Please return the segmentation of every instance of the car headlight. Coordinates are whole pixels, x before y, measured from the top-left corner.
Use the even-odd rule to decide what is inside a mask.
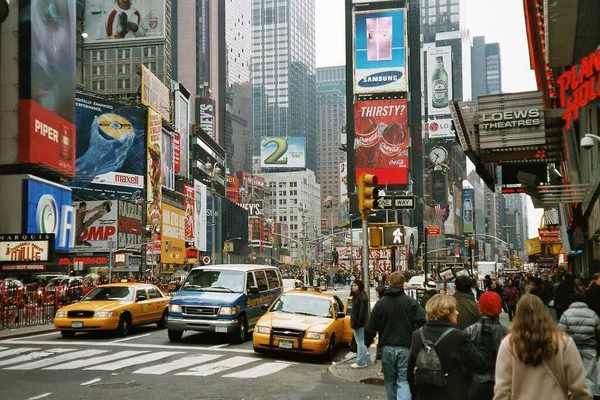
[[[114,316],[114,312],[112,311],[97,311],[94,313],[94,317],[99,318],[106,318]]]
[[[224,315],[236,315],[238,312],[238,307],[221,307],[219,314]]]
[[[270,328],[266,326],[256,326],[256,332],[262,334],[269,334],[270,332]]]
[[[172,304],[173,305],[169,305],[169,310],[170,312],[181,313],[182,311],[182,307],[180,305]]]
[[[326,333],[309,332],[306,336],[306,339],[323,340],[326,338]]]
[[[56,318],[63,318],[67,317],[67,312],[65,311],[58,311],[55,315]]]

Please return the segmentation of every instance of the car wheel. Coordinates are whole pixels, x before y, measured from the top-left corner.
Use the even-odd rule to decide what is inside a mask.
[[[174,330],[169,329],[168,332],[168,337],[170,341],[177,342],[181,341],[184,331]]]
[[[233,336],[233,342],[238,344],[243,343],[246,341],[247,331],[247,322],[246,317],[242,315],[239,319],[239,323],[238,328],[234,331]]]
[[[168,311],[169,310],[165,309],[160,320],[157,323],[157,325],[159,329],[163,329],[167,328],[168,320]]]
[[[60,332],[63,338],[72,338],[74,337],[76,333],[75,331],[61,330]]]
[[[333,334],[332,336],[329,343],[327,350],[324,355],[326,361],[333,361],[335,350],[335,337]]]
[[[131,316],[128,314],[122,314],[120,318],[119,323],[117,330],[117,331],[119,335],[124,337],[128,335],[130,333],[132,326]]]

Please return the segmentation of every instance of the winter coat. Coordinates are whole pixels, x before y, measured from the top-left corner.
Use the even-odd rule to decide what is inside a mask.
[[[366,327],[365,338],[365,344],[369,347],[377,333],[379,334],[378,343],[381,346],[393,346],[410,347],[411,343],[412,333],[424,323],[425,319],[425,313],[422,307],[411,297],[405,294],[404,289],[399,287],[390,287],[385,291],[383,295],[375,304]]]
[[[574,302],[562,315],[559,322],[559,328],[573,339],[577,346],[591,346],[597,349],[598,343],[598,338],[600,338],[600,319],[596,313],[592,310],[583,302]]]
[[[453,296],[455,297],[457,305],[457,309],[459,313],[458,316],[456,328],[462,330],[471,325],[477,322],[480,318],[480,314],[479,307],[473,296],[468,293],[465,293],[457,291]]]
[[[438,294],[437,293],[437,290],[433,289],[429,290],[426,290],[426,291],[421,298],[420,303],[420,304],[424,309],[426,304],[434,295]]]
[[[351,320],[350,324],[352,329],[359,329],[364,327],[367,323],[369,302],[368,296],[364,290],[362,290],[356,295],[352,297],[352,303],[353,307],[351,316]]]
[[[600,286],[594,283],[587,291],[585,295],[586,297],[586,302],[589,308],[593,310],[596,314],[600,316]]]
[[[513,283],[513,286],[508,286],[504,288],[503,293],[503,297],[505,300],[508,306],[514,306],[516,305],[518,301],[520,296],[519,294],[519,290]]]
[[[413,332],[412,343],[408,361],[407,374],[408,382],[411,388],[412,398],[416,400],[463,400],[467,398],[468,388],[469,370],[487,370],[490,366],[492,356],[487,349],[491,348],[491,336],[482,334],[481,351],[476,348],[474,344],[467,336],[465,332],[457,329],[447,320],[428,321],[423,327],[425,338],[434,342],[448,329],[453,329],[436,347],[436,352],[440,360],[442,369],[447,375],[447,383],[445,387],[441,388],[433,386],[416,386],[414,373],[417,356],[423,345],[419,331]]]
[[[497,358],[495,373],[496,384],[494,390],[494,400],[515,399],[539,399],[550,400],[567,398],[566,393],[570,391],[572,400],[590,400],[592,396],[585,382],[585,373],[580,355],[573,340],[565,334],[560,336],[558,353],[551,359],[544,362],[550,370],[549,372],[544,363],[537,366],[526,365],[514,356],[509,342],[512,335],[508,335],[502,342]],[[556,380],[560,383],[560,387],[555,383],[555,379],[550,376],[550,372],[555,376]]]

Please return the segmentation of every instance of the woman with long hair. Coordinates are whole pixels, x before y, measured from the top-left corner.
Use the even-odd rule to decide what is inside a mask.
[[[355,339],[357,346],[357,357],[356,362],[351,365],[352,368],[367,368],[367,350],[364,339],[365,335],[365,330],[364,328],[367,322],[369,308],[369,300],[364,288],[364,283],[357,279],[351,285],[352,300],[353,308],[350,321],[351,328],[353,329]]]
[[[494,400],[511,399],[592,399],[591,393],[586,386],[583,365],[574,341],[560,330],[548,313],[542,300],[534,295],[526,294],[518,302],[513,325],[509,335],[503,340],[498,353],[495,372],[496,380],[494,391]]]

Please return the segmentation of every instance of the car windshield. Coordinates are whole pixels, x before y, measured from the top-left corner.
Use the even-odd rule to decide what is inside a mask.
[[[333,318],[331,310],[330,301],[326,299],[313,297],[293,295],[284,295],[278,299],[271,310],[273,312],[280,312],[297,314]]]
[[[94,289],[81,300],[84,301],[111,300],[120,301],[133,301],[134,289],[133,287],[98,287]]]
[[[245,273],[241,271],[215,270],[195,270],[190,272],[186,280],[182,286],[182,290],[190,290],[241,293],[244,291]]]

